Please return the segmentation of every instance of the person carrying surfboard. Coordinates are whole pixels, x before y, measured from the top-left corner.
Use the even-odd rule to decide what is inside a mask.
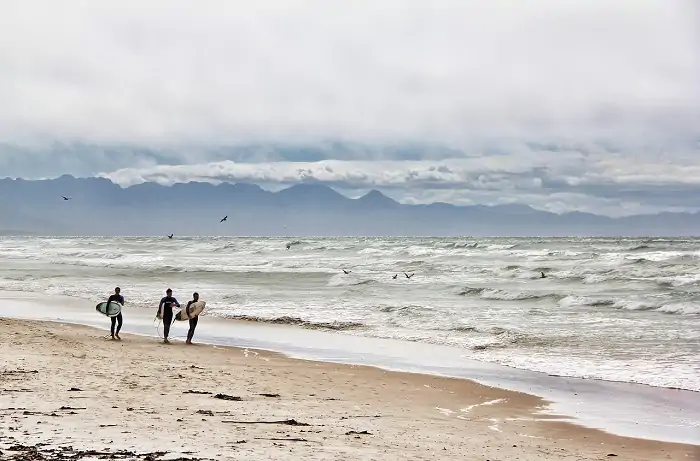
[[[111,337],[114,341],[114,339],[121,340],[119,333],[122,327],[123,323],[123,318],[121,310],[118,315],[114,317],[111,317]],[[123,306],[124,304],[124,297],[120,293],[120,288],[116,287],[113,294],[109,297],[107,303],[112,302],[118,303]],[[116,333],[115,330],[115,325],[116,327]]]
[[[166,296],[160,300],[159,309],[159,317],[161,317],[163,321],[164,327],[164,343],[169,343],[168,337],[169,335],[170,327],[173,322],[173,305],[180,307],[179,302],[172,295],[172,291],[169,287],[166,291]]]
[[[190,311],[189,309],[192,304],[198,302],[199,298],[199,293],[195,292],[192,300],[188,301],[186,308],[185,308],[187,316],[189,319],[189,330],[187,336],[186,344],[192,344],[192,340],[198,321],[198,315],[193,316],[195,317],[190,318]]]

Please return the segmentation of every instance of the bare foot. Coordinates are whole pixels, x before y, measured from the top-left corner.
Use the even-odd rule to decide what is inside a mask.
[[[117,334],[115,336],[117,340],[121,340],[120,336]]]
[[[190,340],[186,340],[186,344],[191,345],[192,344]]]
[[[115,340],[115,335],[111,335],[111,340]]]
[[[168,339],[164,339],[164,344],[169,344],[169,340]]]

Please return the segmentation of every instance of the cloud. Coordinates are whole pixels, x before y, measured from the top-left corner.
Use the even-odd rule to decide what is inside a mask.
[[[0,17],[0,170],[5,175],[29,177],[106,174],[124,184],[141,181],[231,180],[257,182],[275,189],[299,180],[324,182],[353,195],[375,187],[402,201],[472,203],[518,202],[556,211],[575,209],[613,214],[670,209],[695,209],[700,147],[700,7],[696,0],[524,0],[519,2],[464,0],[400,0],[333,2],[318,0],[242,2],[177,0],[74,2],[8,0]]]
[[[248,2],[152,0],[147,7],[136,1],[66,2],[17,0],[6,3],[0,21],[0,138],[8,142],[81,142],[105,145],[117,143],[147,147],[217,146],[250,142],[346,140],[369,143],[434,141],[458,146],[478,138],[575,136],[598,137],[680,136],[697,131],[699,116],[700,47],[697,1],[599,0],[488,2],[473,0],[327,2],[318,0]]]
[[[438,201],[460,204],[489,204],[520,203],[555,212],[579,210],[615,216],[667,210],[680,211],[693,211],[698,209],[695,198],[700,191],[700,165],[690,154],[682,164],[683,152],[677,152],[678,163],[669,164],[661,157],[655,160],[653,152],[645,154],[646,162],[633,163],[627,156],[613,154],[605,150],[533,150],[524,147],[510,152],[497,155],[427,160],[376,160],[372,161],[330,160],[307,162],[239,163],[229,161],[184,165],[156,165],[144,168],[129,168],[100,174],[125,187],[143,182],[154,182],[164,185],[193,181],[214,182],[250,182],[274,190],[302,182],[322,183],[333,187],[350,196],[358,196],[372,189],[377,189],[400,201],[407,203],[428,203]]]

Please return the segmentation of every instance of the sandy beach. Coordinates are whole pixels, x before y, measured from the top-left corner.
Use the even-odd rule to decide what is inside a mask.
[[[595,460],[599,459],[674,460],[698,459],[698,447],[620,437],[537,414],[546,402],[536,397],[492,388],[464,380],[386,371],[371,367],[329,364],[289,358],[279,354],[242,348],[201,345],[185,346],[181,341],[165,346],[154,338],[124,334],[122,342],[107,340],[103,331],[89,327],[49,322],[0,319],[2,358],[0,377],[0,459],[97,459],[104,456],[120,459],[355,459]]]

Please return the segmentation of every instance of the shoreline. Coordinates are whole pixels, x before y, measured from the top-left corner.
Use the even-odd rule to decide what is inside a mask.
[[[544,415],[554,415],[578,426],[601,430],[614,435],[667,442],[700,444],[700,430],[692,421],[700,422],[700,395],[691,391],[674,390],[634,384],[551,376],[458,357],[452,348],[425,347],[421,344],[389,340],[377,341],[371,338],[316,331],[285,325],[260,325],[254,322],[207,317],[201,317],[194,341],[218,346],[234,346],[282,354],[289,358],[336,364],[370,366],[393,372],[406,372],[438,377],[463,379],[479,384],[538,397],[552,403],[544,410]],[[0,315],[21,318],[87,325],[104,330],[109,328],[109,320],[89,309],[91,302],[76,298],[56,297],[24,292],[0,292],[0,298],[36,307],[40,301],[50,301],[55,307],[48,310],[20,308],[13,313],[6,304],[0,307]],[[155,335],[147,331],[153,327],[149,312],[128,311],[124,332],[150,337]],[[374,350],[378,345],[383,349],[380,355]],[[448,367],[450,360],[462,360]],[[436,351],[444,356],[430,355]],[[610,410],[619,409],[618,416]],[[669,409],[679,410],[672,414]]]
[[[71,445],[71,450],[96,450],[118,458],[120,449],[137,454],[127,459],[148,459],[146,453],[170,452],[152,459],[174,456],[189,459],[295,459],[305,456],[323,459],[462,459],[470,454],[477,459],[563,460],[568,459],[592,460],[614,456],[629,460],[693,459],[700,447],[615,436],[539,413],[547,403],[539,397],[481,385],[467,380],[384,370],[370,366],[334,364],[291,358],[279,353],[226,346],[199,345],[186,347],[180,340],[165,346],[153,338],[125,333],[122,341],[106,340],[98,328],[50,321],[0,319],[3,330],[0,345],[11,353],[0,373],[0,426],[2,453],[10,456],[34,449],[48,453],[43,459],[52,459],[50,451]]]
[[[589,377],[570,376],[561,374],[548,373],[524,368],[520,368],[510,365],[487,361],[476,358],[469,359],[482,363],[510,369],[539,374],[554,378],[568,379],[572,380],[599,381],[605,383],[641,386],[652,389],[669,390],[688,392],[700,394],[700,390],[690,389],[673,386],[662,386],[639,382]],[[200,316],[218,320],[229,321],[235,323],[255,325],[279,325],[288,327],[299,328],[311,331],[318,331],[331,333],[348,335],[347,330],[342,328],[338,329],[302,325],[291,321],[290,323],[275,321],[269,321],[265,319],[255,319],[207,315],[205,313]],[[361,335],[351,335],[349,336],[366,338],[370,341],[374,339],[398,341],[429,345],[430,343],[405,339],[398,339],[369,335],[365,336]],[[446,375],[443,377],[452,377]]]

